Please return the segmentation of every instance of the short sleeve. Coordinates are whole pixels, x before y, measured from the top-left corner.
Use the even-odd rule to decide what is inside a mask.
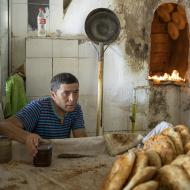
[[[81,109],[81,106],[79,105],[77,105],[75,116],[72,122],[72,130],[78,129],[81,128],[85,128],[84,124],[83,113]]]
[[[27,105],[22,109],[18,112],[16,113],[16,117],[23,125],[25,130],[32,132],[37,124],[40,116],[41,108],[41,104],[39,100],[35,100],[33,101]]]

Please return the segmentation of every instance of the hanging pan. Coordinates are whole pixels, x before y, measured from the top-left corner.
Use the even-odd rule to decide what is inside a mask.
[[[104,132],[103,127],[103,121],[102,117],[103,113],[103,83],[104,55],[104,45],[108,45],[114,41],[115,41],[118,36],[120,32],[120,24],[119,20],[115,14],[115,13],[110,10],[110,9],[103,8],[99,8],[90,12],[85,21],[85,31],[90,40],[99,45],[98,64],[98,86],[97,107],[97,116],[96,131],[96,135],[103,135]]]
[[[97,8],[90,12],[86,19],[85,24],[85,31],[90,40],[98,44],[98,43],[109,44],[114,41],[115,41],[119,34],[120,30],[120,24],[119,20],[114,12],[109,9],[105,8]]]

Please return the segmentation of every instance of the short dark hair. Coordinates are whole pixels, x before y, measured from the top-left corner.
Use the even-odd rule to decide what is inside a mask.
[[[61,84],[66,84],[79,83],[77,78],[73,75],[70,73],[60,73],[56,75],[51,79],[51,91],[52,91],[56,92],[60,87]]]

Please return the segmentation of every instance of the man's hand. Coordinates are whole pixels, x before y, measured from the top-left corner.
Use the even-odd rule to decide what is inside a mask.
[[[38,149],[38,145],[41,140],[41,137],[39,135],[32,133],[28,133],[30,134],[27,134],[25,142],[27,148],[29,152],[33,157],[37,154],[38,150],[37,147]]]

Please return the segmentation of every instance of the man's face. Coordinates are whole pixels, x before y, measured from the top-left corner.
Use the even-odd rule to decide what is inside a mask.
[[[77,83],[73,83],[71,84],[61,84],[59,89],[55,92],[51,92],[51,95],[54,101],[58,107],[62,109],[62,111],[69,112],[75,111],[74,110],[76,106],[78,101],[79,91],[79,84]]]

